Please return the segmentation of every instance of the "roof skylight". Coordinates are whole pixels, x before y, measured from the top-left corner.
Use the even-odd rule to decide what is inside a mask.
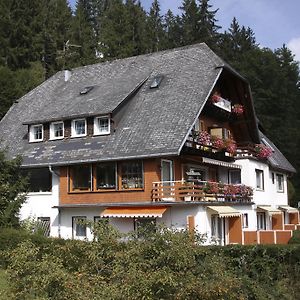
[[[160,85],[163,79],[163,76],[161,75],[159,75],[155,77],[152,82],[150,86],[150,89],[158,88]]]
[[[94,87],[92,86],[86,86],[88,87],[84,87],[84,89],[80,91],[80,95],[84,95],[90,92]]]

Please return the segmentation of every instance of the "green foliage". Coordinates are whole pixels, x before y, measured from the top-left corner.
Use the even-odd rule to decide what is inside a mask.
[[[300,244],[300,231],[298,230],[294,231],[293,230],[293,235],[291,239],[289,240],[289,244]]]
[[[19,211],[26,198],[27,180],[23,175],[20,168],[21,163],[21,159],[17,158],[12,160],[6,160],[5,153],[0,151],[0,212],[0,227],[18,227],[19,223],[18,216]]]
[[[209,299],[296,299],[300,289],[300,250],[299,245],[278,246],[230,246],[226,247],[212,246],[201,246],[204,237],[191,236],[187,231],[176,232],[170,229],[162,228],[152,232],[148,230],[148,234],[141,239],[136,235],[122,236],[105,223],[90,224],[97,236],[93,242],[41,238],[36,239],[36,235],[24,235],[24,240],[20,242],[20,236],[24,234],[13,231],[3,232],[7,240],[9,236],[16,241],[7,248],[5,259],[9,261],[8,272],[11,289],[15,296],[22,299]],[[1,239],[0,244],[5,243],[5,239]]]

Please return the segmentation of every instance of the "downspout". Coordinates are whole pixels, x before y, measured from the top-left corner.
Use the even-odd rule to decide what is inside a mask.
[[[58,237],[61,238],[61,219],[60,210],[58,207]],[[55,176],[59,177],[59,174],[53,170],[51,165],[48,166],[50,173],[53,175],[57,175]]]

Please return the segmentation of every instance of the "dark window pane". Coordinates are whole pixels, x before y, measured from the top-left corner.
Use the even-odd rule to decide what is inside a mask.
[[[87,190],[85,191],[91,190],[91,167],[88,165],[77,165],[79,166],[74,166],[70,167],[70,175],[72,179],[72,190]]]
[[[73,225],[74,233],[75,237],[86,237],[86,224],[83,223],[86,221],[86,217],[73,217]]]
[[[116,187],[116,176],[115,163],[104,163],[102,164],[98,164],[96,168],[97,188],[98,189],[115,189]]]
[[[52,178],[51,173],[48,168],[40,168],[38,169],[33,169],[25,170],[24,173],[25,176],[28,176],[29,184],[29,192],[51,192],[52,184]]]

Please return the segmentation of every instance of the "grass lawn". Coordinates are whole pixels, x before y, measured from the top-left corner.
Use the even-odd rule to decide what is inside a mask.
[[[0,300],[4,300],[11,299],[11,295],[10,293],[9,286],[7,278],[7,276],[4,270],[0,269]]]

